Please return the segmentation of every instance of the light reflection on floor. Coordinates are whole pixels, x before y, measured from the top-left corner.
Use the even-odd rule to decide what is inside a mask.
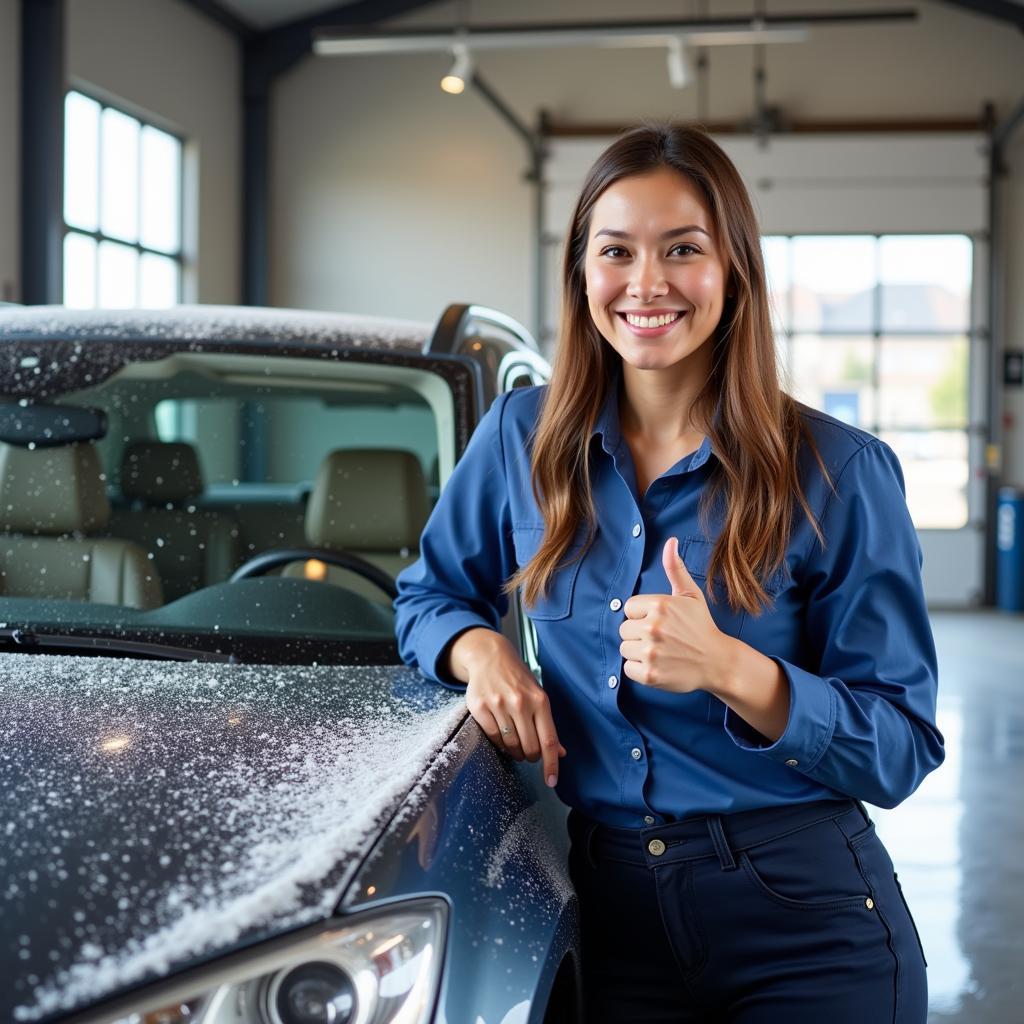
[[[952,695],[939,701],[938,723],[946,742],[946,760],[942,768],[926,778],[917,792],[896,810],[868,807],[879,834],[890,853],[922,939],[929,966],[929,1004],[934,1011],[951,1012],[959,1009],[962,993],[970,983],[970,966],[961,952],[955,933],[962,887],[958,838],[963,808],[958,794],[962,745],[962,724],[960,698]]]
[[[1008,1024],[1024,1020],[1024,798],[1019,786],[1024,779],[1024,617],[988,612],[933,612],[931,617],[940,664],[938,724],[946,740],[946,761],[909,799],[893,811],[868,806],[892,858],[920,932],[929,966],[929,1024]]]

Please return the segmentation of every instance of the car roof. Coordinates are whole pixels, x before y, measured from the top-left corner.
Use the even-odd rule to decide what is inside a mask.
[[[49,340],[173,342],[218,341],[288,342],[373,350],[422,352],[433,333],[433,323],[367,315],[259,307],[207,305],[182,305],[160,310],[116,309],[84,310],[55,306],[4,307],[0,312],[0,340]]]

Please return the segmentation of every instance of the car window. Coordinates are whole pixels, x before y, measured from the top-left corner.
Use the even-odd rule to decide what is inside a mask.
[[[155,431],[161,441],[190,443],[198,447],[203,458],[206,481],[209,485],[268,483],[294,484],[313,481],[327,453],[338,448],[374,447],[409,450],[416,455],[435,499],[437,486],[437,433],[434,415],[426,402],[395,393],[373,399],[349,393],[275,395],[273,389],[262,389],[259,394],[243,393],[229,397],[171,398],[158,401],[154,408]]]
[[[454,400],[448,383],[438,375],[408,366],[197,352],[153,362],[129,363],[102,384],[61,396],[61,402],[101,412],[107,424],[105,436],[84,444],[34,449],[34,445],[6,446],[4,498],[18,504],[6,522],[0,620],[32,627],[93,634],[109,628],[170,644],[183,639],[223,645],[229,637],[249,638],[250,646],[290,645],[298,660],[316,657],[317,643],[350,652],[361,645],[364,659],[379,660],[384,649],[394,658],[394,626],[388,582],[418,557],[418,536],[437,497],[440,464],[448,471],[454,460]],[[295,556],[232,583],[232,575],[256,557],[285,550]],[[51,511],[80,501],[90,507],[55,517]],[[110,515],[96,511],[97,496],[87,486],[102,489]],[[96,476],[92,486],[68,474]]]

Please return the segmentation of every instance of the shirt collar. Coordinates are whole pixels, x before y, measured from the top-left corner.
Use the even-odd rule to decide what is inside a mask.
[[[616,362],[611,370],[606,388],[604,400],[591,435],[600,434],[602,438],[602,448],[612,456],[619,446],[621,439],[619,419],[619,394],[622,374],[620,364]],[[699,448],[695,451],[686,467],[687,470],[694,470],[703,465],[714,452],[710,436],[705,436]],[[713,418],[716,427],[720,421],[722,409],[722,396],[720,393],[716,406]]]

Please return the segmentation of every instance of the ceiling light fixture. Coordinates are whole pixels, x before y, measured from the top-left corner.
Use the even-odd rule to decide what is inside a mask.
[[[683,37],[674,37],[668,40],[667,55],[667,66],[670,83],[674,89],[684,89],[692,80],[692,73],[689,56],[689,50]]]
[[[812,26],[837,26],[916,21],[919,13],[915,9],[802,12],[798,15],[705,17],[669,20],[479,24],[470,33],[465,10],[460,25],[391,31],[322,27],[312,30],[312,51],[319,56],[348,56],[453,53],[456,59],[449,73],[441,81],[442,90],[456,95],[464,91],[469,78],[482,91],[486,87],[472,70],[469,52],[470,42],[476,55],[482,51],[536,50],[543,48],[589,47],[608,48],[667,48],[667,69],[672,87],[682,90],[693,78],[689,60],[691,47],[697,47],[703,55],[706,47],[798,43],[808,40]],[[499,111],[508,119],[507,108]],[[493,105],[499,101],[491,95]]]
[[[468,47],[463,43],[457,42],[452,45],[452,51],[454,55],[454,62],[451,69],[446,76],[442,78],[440,85],[444,91],[454,95],[464,92],[467,78],[471,75],[472,67]]]
[[[464,30],[421,29],[372,33],[320,28],[314,32],[313,52],[322,56],[349,56],[452,51],[459,37],[471,38],[474,51],[488,51],[561,47],[585,47],[640,48],[665,46],[683,30],[695,45],[706,46],[804,42],[809,34],[806,20],[790,18],[779,24],[748,18],[716,21],[670,23],[664,22],[536,26],[475,26],[471,33]]]

